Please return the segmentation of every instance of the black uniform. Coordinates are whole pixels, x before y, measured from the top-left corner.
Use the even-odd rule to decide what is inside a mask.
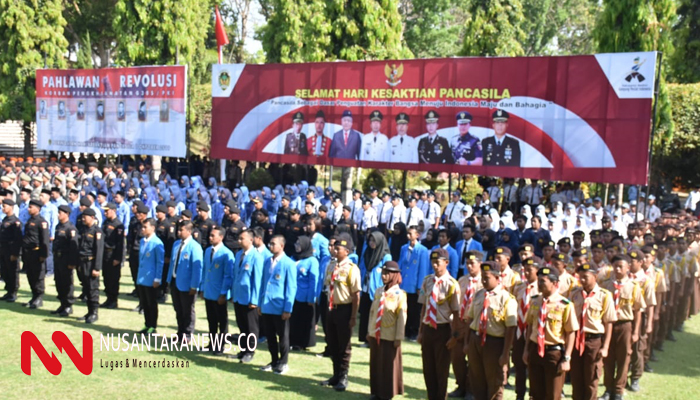
[[[119,292],[119,283],[121,275],[121,269],[124,258],[124,226],[118,218],[114,218],[113,220],[105,219],[102,228],[104,235],[103,275],[104,286],[108,304],[116,306]],[[114,263],[115,261],[119,262],[115,267]]]
[[[494,136],[490,136],[482,141],[483,161],[484,165],[495,166],[511,166],[520,167],[521,155],[519,144],[517,140],[510,137],[504,137],[499,147]]]
[[[68,267],[70,266],[76,269],[79,264],[78,250],[79,246],[79,234],[77,229],[69,220],[65,223],[58,223],[55,230],[55,237],[52,245],[55,273],[54,277],[58,294],[58,298],[61,304],[60,308],[65,310],[74,304],[74,285],[73,270]]]
[[[169,263],[173,245],[177,237],[177,216],[171,218],[166,217],[161,221],[157,221],[156,231],[155,234],[163,243],[165,252],[164,259],[164,265],[161,278],[161,284],[159,288],[161,300],[168,291],[167,279],[169,267]]]
[[[20,220],[14,215],[10,216],[6,216],[3,220],[0,229],[0,274],[5,282],[6,298],[10,298],[15,299],[19,288],[19,260],[20,250],[22,246],[22,225]]]
[[[299,236],[304,235],[303,225],[301,221],[293,222],[290,221],[289,226],[288,224],[284,234],[285,240],[285,253],[290,256],[296,255],[295,246],[296,241]]]
[[[29,218],[25,226],[25,230],[22,242],[22,260],[24,264],[32,294],[30,305],[36,303],[42,303],[45,285],[44,281],[46,270],[46,265],[45,261],[48,256],[48,250],[50,243],[50,238],[48,222],[38,214]]]
[[[135,217],[133,217],[130,222],[129,231],[127,237],[127,246],[129,257],[129,265],[132,279],[135,287],[137,282],[139,263],[139,259],[140,241],[143,236],[141,222]]]
[[[194,219],[193,223],[196,230],[192,234],[193,238],[200,244],[203,250],[210,246],[209,236],[212,229],[217,225],[213,220],[209,218],[204,220],[198,216]]]
[[[247,229],[245,223],[240,219],[235,222],[230,221],[230,223],[226,229],[225,234],[223,241],[224,245],[235,254],[242,248],[239,241],[240,234]]]
[[[274,230],[274,233],[278,235],[284,235],[287,227],[291,222],[290,210],[287,206],[287,208],[280,207],[277,214],[276,222]]]
[[[90,227],[86,227],[80,236],[79,247],[79,263],[78,268],[81,270],[83,278],[82,283],[83,289],[86,294],[86,298],[88,309],[88,315],[96,315],[99,304],[99,277],[92,277],[92,271],[99,271],[102,269],[104,248],[104,236],[102,230],[95,224]]]
[[[432,140],[427,136],[421,139],[418,144],[418,154],[420,163],[443,164],[453,164],[454,161],[450,145],[447,139],[436,134],[436,137]]]
[[[269,243],[271,239],[274,234],[274,229],[272,225],[268,222],[263,222],[258,224],[264,231],[263,241],[265,245],[269,244]]]

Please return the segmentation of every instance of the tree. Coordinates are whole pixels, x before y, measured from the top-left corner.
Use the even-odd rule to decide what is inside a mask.
[[[66,23],[61,13],[63,3],[59,0],[0,0],[0,72],[0,121],[9,120],[22,121],[25,138],[25,156],[31,152],[31,123],[36,117],[35,69],[45,67],[63,67],[67,64],[64,55],[69,45],[62,34]]]
[[[467,9],[468,17],[465,23],[464,39],[460,54],[466,56],[519,56],[525,53],[522,45],[527,34],[523,30],[523,22],[524,18],[523,7],[520,0],[472,0]]]
[[[63,15],[67,22],[65,36],[69,43],[71,50],[81,57],[89,56],[92,60],[89,65],[86,58],[81,59],[78,68],[103,68],[109,66],[114,49],[119,39],[116,35],[112,25],[116,1],[112,0],[67,0],[63,11]]]
[[[675,18],[675,4],[673,0],[603,0],[604,8],[598,19],[594,33],[599,52],[663,51],[664,55],[662,68],[663,74],[659,83],[657,125],[666,135],[666,139],[670,139],[674,133],[672,113],[668,90],[665,81],[665,75],[668,71],[669,60],[672,55],[673,48],[670,36],[672,23]]]
[[[457,54],[460,48],[460,31],[464,23],[464,10],[460,7],[461,3],[455,0],[403,0],[399,7],[404,23],[404,37],[406,45],[417,58],[438,57],[448,57]]]
[[[675,27],[674,38],[675,50],[672,63],[673,67],[671,78],[675,81],[688,83],[695,82],[700,82],[700,1],[694,0],[681,0],[678,9],[678,21]]]
[[[522,44],[525,55],[564,54],[587,54],[594,51],[591,33],[595,23],[595,18],[598,9],[597,0],[522,0],[523,8],[523,13],[526,17],[522,23],[522,30],[528,34]]]

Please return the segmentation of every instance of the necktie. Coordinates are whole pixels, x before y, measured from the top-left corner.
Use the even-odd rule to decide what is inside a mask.
[[[440,281],[438,277],[434,277],[434,285],[432,289],[431,296],[429,300],[429,305],[426,317],[426,322],[435,329],[437,329],[437,301]]]
[[[483,306],[480,316],[478,328],[479,335],[481,340],[480,343],[483,347],[485,344],[487,334],[488,316],[489,312],[488,311],[490,305],[490,301],[489,296],[494,293],[494,291],[488,292],[488,290],[485,294]]]
[[[331,278],[330,287],[329,300],[328,302],[329,310],[333,310],[334,297],[333,295],[335,287],[335,283],[338,277],[339,271],[339,269],[336,265],[336,267],[333,271]]]
[[[400,143],[403,144],[404,140],[404,138],[402,137],[400,137]]]
[[[580,355],[583,355],[584,350],[585,346],[585,326],[587,322],[587,317],[588,299],[592,297],[596,293],[593,291],[587,295],[585,291],[583,291],[584,297],[584,301],[582,309],[582,314],[580,328],[577,333],[576,340],[576,349],[578,349]]]
[[[453,203],[453,206],[450,213],[449,217],[448,222],[451,222],[452,221],[452,217],[454,212],[456,208],[457,203]]]
[[[468,251],[467,249],[468,249],[469,241],[465,242],[463,246],[463,250],[460,262],[460,265],[465,266],[466,260],[466,255]]]
[[[375,336],[378,344],[380,343],[381,329],[381,322],[384,311],[386,292],[384,291],[381,296],[380,301],[380,303],[377,312],[377,316],[375,326]]]
[[[375,135],[374,139],[374,143],[378,142],[377,141],[377,137]]]
[[[478,278],[469,278],[469,282],[463,298],[463,300],[460,309],[460,319],[464,320],[464,317],[471,303],[472,298],[475,290],[475,286],[478,281]]]
[[[547,304],[550,299],[544,299],[540,311],[538,321],[538,335],[537,339],[538,347],[538,353],[540,357],[544,357],[545,349],[545,331],[547,312]]]
[[[344,134],[344,142],[345,146],[347,146],[348,140],[348,136],[349,134],[350,133],[346,132]]]
[[[179,247],[175,263],[173,270],[173,277],[176,277],[177,266],[178,268],[181,253],[184,246],[184,242],[181,242],[180,247]]]
[[[534,204],[535,188],[533,187],[531,187],[531,195],[530,204]]]
[[[505,199],[503,200],[507,203],[510,203],[510,196],[512,188],[512,186],[509,186],[508,189],[508,191]]]
[[[409,210],[408,216],[407,219],[407,224],[409,227],[412,226],[411,223],[411,215],[413,208],[412,206]]]
[[[622,283],[617,281],[613,281],[614,287],[614,293],[613,295],[616,312],[619,308],[620,290],[622,287]]]
[[[529,308],[531,285],[527,284],[525,288],[525,292],[523,297],[521,298],[518,311],[517,328],[516,334],[518,339],[525,333],[526,329],[526,325],[525,316]]]
[[[210,263],[213,262],[214,255],[215,251],[215,249],[212,245],[210,257]]]

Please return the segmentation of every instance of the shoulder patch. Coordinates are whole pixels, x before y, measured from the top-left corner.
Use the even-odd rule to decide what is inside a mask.
[[[102,234],[100,232],[96,232],[96,239],[99,240],[101,239]]]
[[[47,222],[42,222],[41,224],[43,229],[47,229],[48,227],[48,226]]]

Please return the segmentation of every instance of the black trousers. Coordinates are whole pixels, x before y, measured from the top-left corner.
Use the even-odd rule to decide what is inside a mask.
[[[166,294],[170,293],[169,286],[167,282],[168,275],[169,271],[169,262],[165,262],[163,266],[162,276],[161,280],[161,284],[159,288],[159,295],[164,297]]]
[[[174,310],[175,309],[178,328],[178,336],[185,336],[189,337],[194,331],[195,319],[196,319],[194,303],[195,301],[195,295],[190,295],[189,291],[183,292],[177,289],[176,281],[173,281],[171,287],[171,292]]]
[[[23,249],[22,255],[23,261],[26,271],[27,277],[32,293],[32,299],[41,299],[43,296],[45,288],[45,282],[44,282],[46,271],[46,266],[45,262],[40,261],[39,250]]]
[[[349,326],[350,319],[352,315],[352,304],[338,305],[333,309],[328,312],[327,331],[326,335],[333,364],[333,376],[338,377],[342,375],[347,375],[351,356],[351,340],[352,332]]]
[[[257,341],[260,331],[258,309],[256,308],[251,308],[247,305],[243,305],[236,302],[234,305],[235,318],[241,334],[245,334],[247,336],[255,336]],[[240,350],[244,353],[254,354],[254,351],[246,351]]]
[[[0,274],[5,283],[5,289],[8,294],[15,295],[17,294],[19,287],[19,255],[15,261],[12,261],[9,252],[3,252],[0,256]],[[0,246],[4,246],[4,244],[0,244]]]
[[[324,349],[324,353],[329,353],[328,340],[328,332],[327,328],[328,318],[328,296],[326,292],[322,291],[319,297],[319,302],[317,305],[316,313],[317,315],[317,320],[320,319],[321,324],[324,334],[323,338],[326,345]]]
[[[68,268],[68,263],[60,256],[54,253],[54,278],[58,295],[58,299],[63,308],[71,307],[75,303],[74,294],[74,285],[73,270]]]
[[[358,337],[360,342],[364,343],[367,341],[366,338],[368,332],[369,316],[372,303],[369,293],[362,292],[358,311],[360,316],[359,318]]]
[[[316,314],[316,304],[309,305],[308,303],[297,301],[295,301],[290,321],[290,342],[291,346],[297,346],[304,349],[316,346],[315,328],[316,326],[315,312]]]
[[[210,348],[216,351],[223,351],[225,335],[228,333],[228,308],[227,310],[228,301],[221,305],[215,300],[211,300],[205,299],[205,305],[210,336]],[[219,339],[214,339],[215,336]]]
[[[418,293],[407,293],[407,317],[405,331],[405,336],[408,338],[413,338],[417,337],[419,329],[420,323],[420,317],[422,305],[418,303]]]
[[[132,280],[133,281],[135,286],[137,281],[139,264],[139,251],[130,251],[129,254],[129,264]]]
[[[289,319],[283,321],[281,315],[263,314],[262,316],[265,323],[266,334],[269,352],[271,353],[273,367],[288,363],[289,343]]]
[[[151,286],[147,286],[137,285],[136,287],[140,302],[143,308],[145,321],[145,326],[148,328],[157,328],[158,314],[158,289]]]
[[[116,266],[113,265],[113,260],[111,260],[111,253],[108,257],[106,252],[102,270],[105,292],[108,301],[116,301],[118,297],[120,286],[119,282],[121,277],[121,262]],[[140,295],[138,299],[142,299]]]
[[[79,268],[82,272],[83,277],[81,282],[83,291],[86,295],[86,300],[89,313],[96,312],[99,306],[99,277],[92,277],[92,271],[95,260],[92,260],[81,258]]]

